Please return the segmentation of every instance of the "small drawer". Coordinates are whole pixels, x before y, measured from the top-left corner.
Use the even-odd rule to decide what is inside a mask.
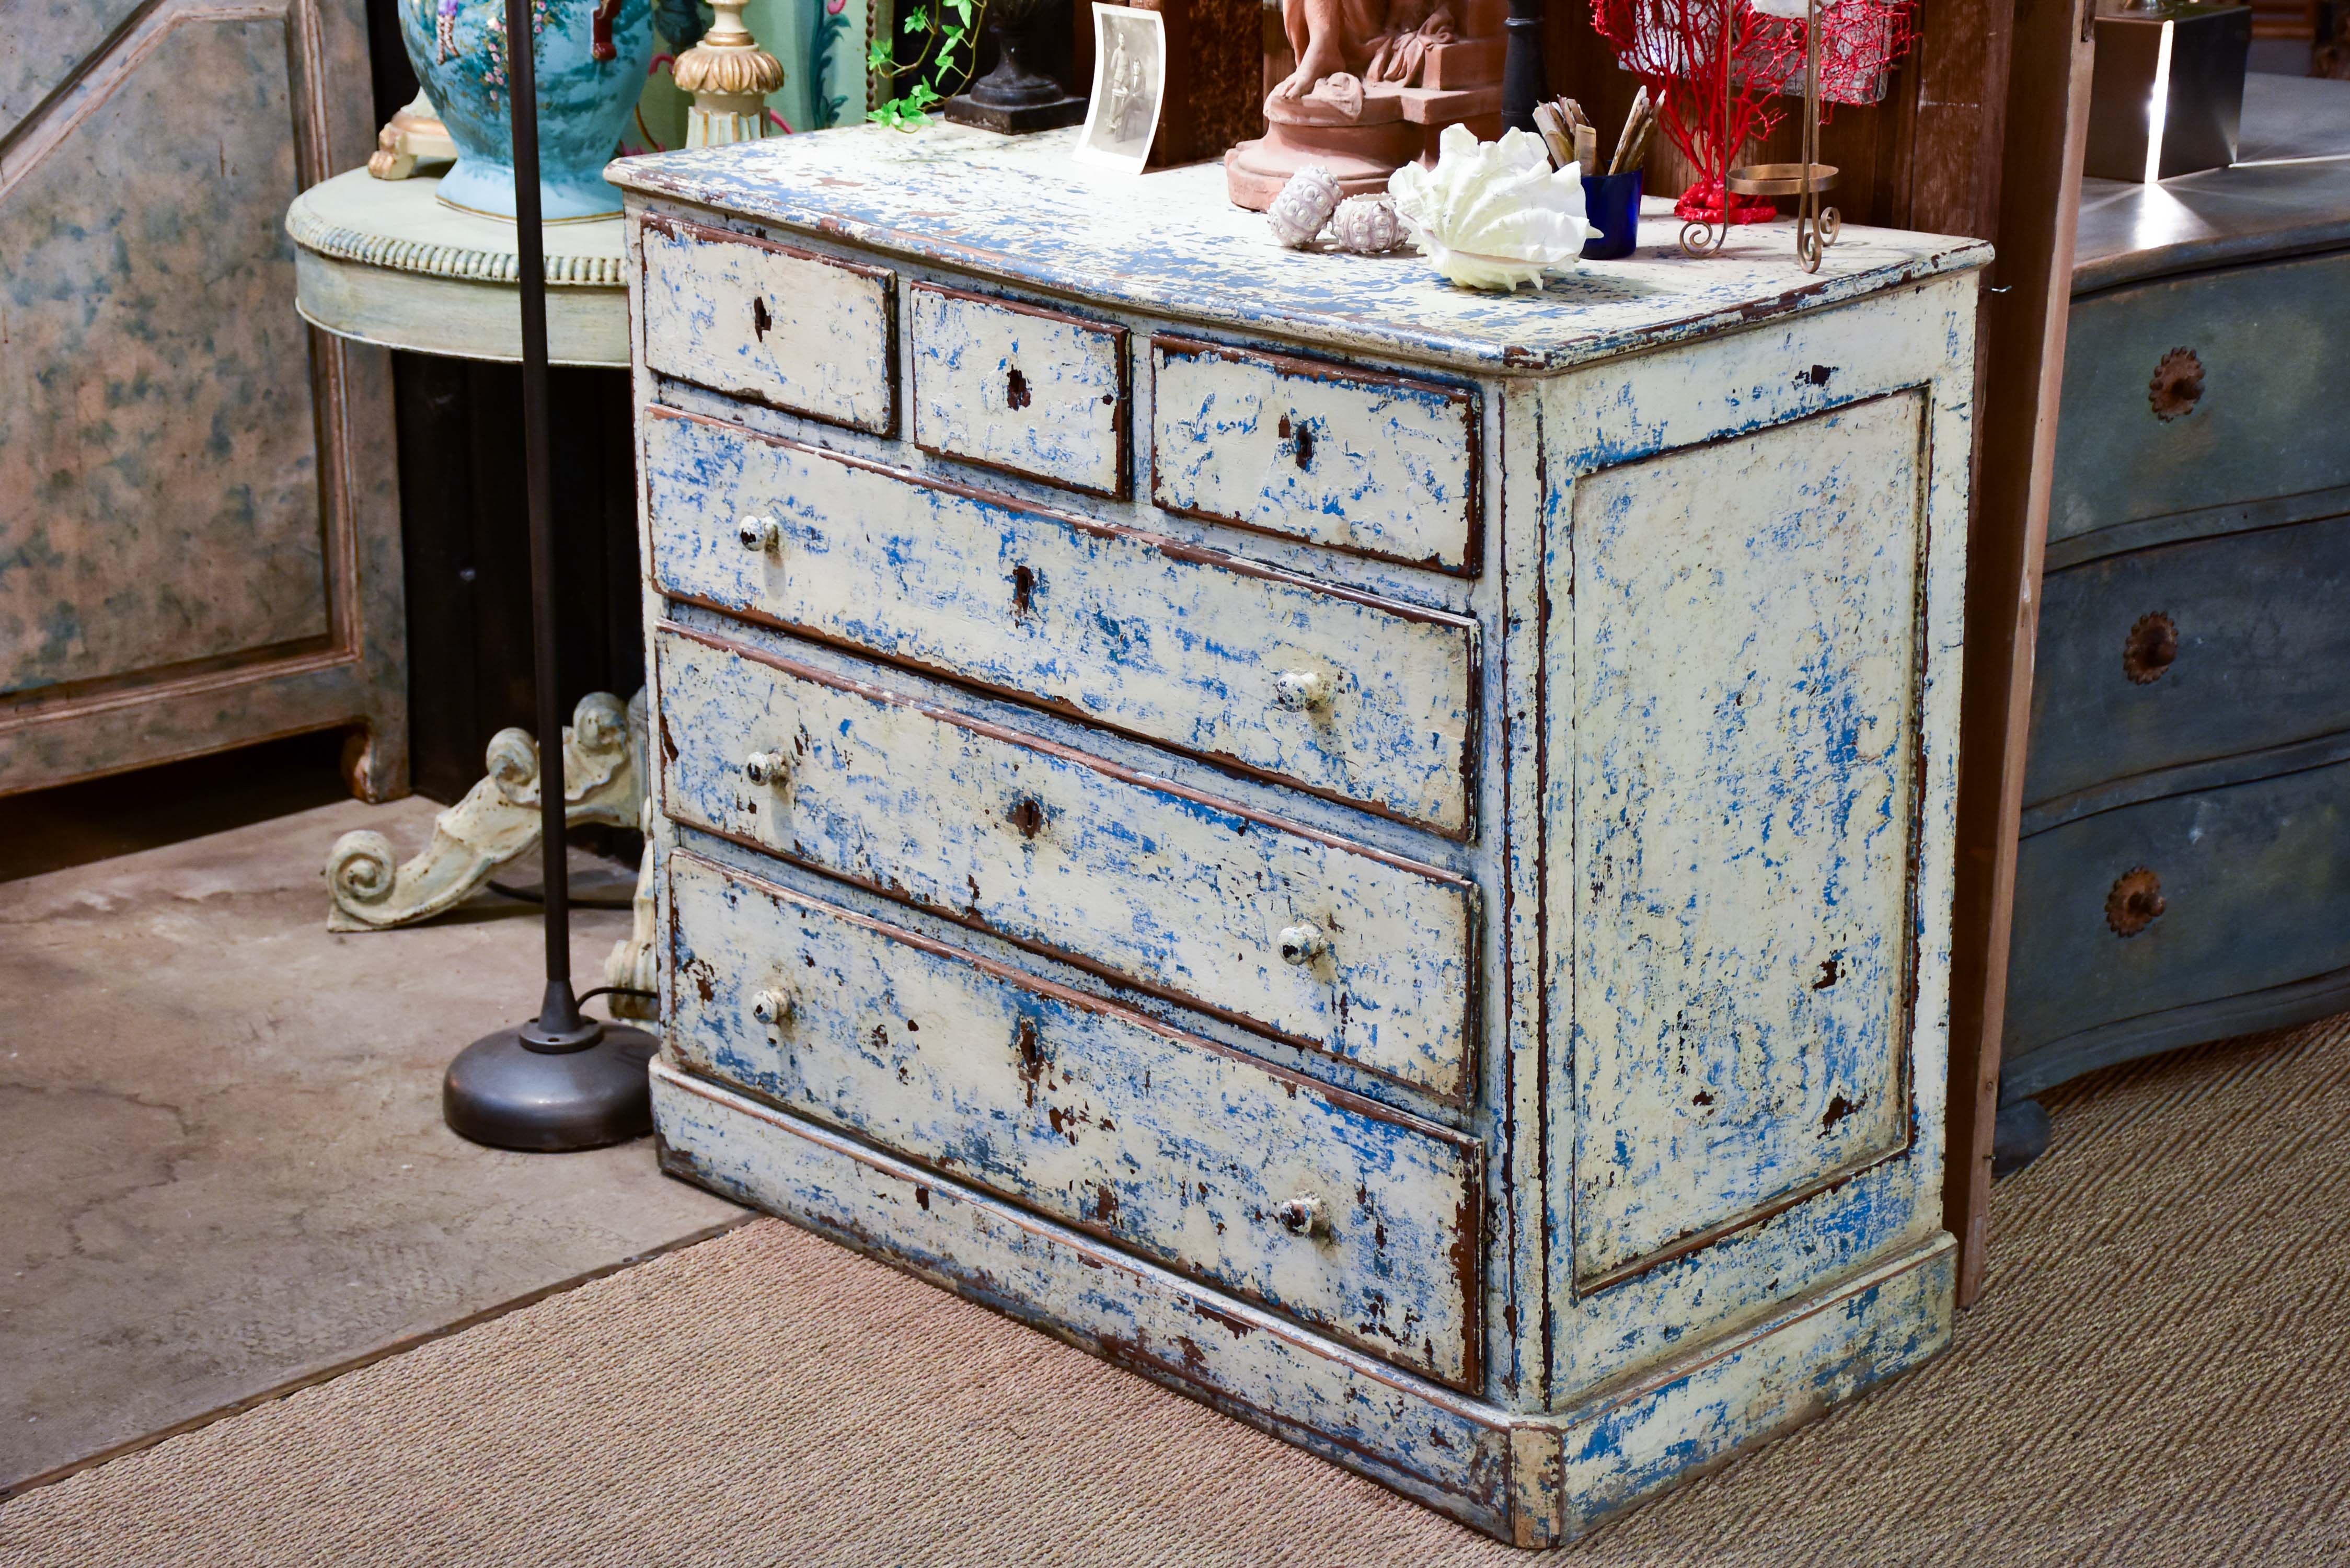
[[[641,423],[655,582],[662,592],[879,655],[1461,837],[1469,831],[1468,744],[1475,728],[1475,622],[1461,617],[1324,586],[1197,546],[1040,509],[700,417],[653,408]]]
[[[1460,877],[1282,822],[1038,740],[719,639],[664,626],[655,634],[656,683],[671,744],[665,749],[661,793],[667,815],[1224,1017],[1458,1103],[1470,1092],[1471,885]]]
[[[1161,508],[1374,557],[1471,576],[1480,561],[1480,397],[1472,390],[1173,337],[1153,338],[1152,500]]]
[[[2350,442],[2339,434],[2339,387],[2334,358],[2316,347],[2350,341],[2350,254],[2340,254],[2168,278],[2088,296],[2073,304],[2068,331],[2049,532],[2052,543],[2108,525],[2224,504],[2254,502],[2350,485]]]
[[[1113,1006],[679,852],[667,857],[674,984],[667,1049],[677,1062],[953,1177],[1002,1193],[1408,1368],[1462,1388],[1476,1383],[1481,1146],[1472,1138],[1313,1083]]]
[[[723,230],[650,215],[640,223],[644,362],[653,371],[807,417],[886,436],[897,433],[895,274]]]
[[[971,293],[917,282],[910,289],[915,443],[922,450],[1107,497],[1123,498],[1129,493],[1128,334],[1124,329]]]
[[[2094,785],[2181,764],[2282,745],[2350,728],[2350,519],[2340,518],[2196,540],[2094,560],[2047,576],[2041,612],[2025,794],[2029,806]]]
[[[2102,1064],[2098,1059],[2071,1060],[2088,1031],[2292,983],[2350,967],[2350,761],[2249,783],[2168,796],[2077,819],[2023,839],[2019,852],[2002,1078],[2038,1085]]]

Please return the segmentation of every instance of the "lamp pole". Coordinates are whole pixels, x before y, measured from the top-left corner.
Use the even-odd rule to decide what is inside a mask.
[[[548,421],[545,262],[531,0],[505,0],[511,129],[518,249],[525,490],[530,557],[544,870],[545,988],[535,1018],[476,1040],[451,1063],[443,1085],[443,1119],[462,1137],[496,1147],[551,1152],[601,1147],[642,1136],[652,1130],[647,1066],[656,1044],[648,1032],[585,1016],[574,992],[570,974],[566,794],[563,762]]]

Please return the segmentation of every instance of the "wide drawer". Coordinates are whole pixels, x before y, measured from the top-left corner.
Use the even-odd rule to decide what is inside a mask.
[[[2095,560],[2046,577],[2040,622],[2025,801],[2039,804],[2111,780],[2350,729],[2350,517],[2213,537]]]
[[[873,652],[1462,837],[1468,831],[1468,755],[1476,691],[1473,621],[1328,587],[1172,540],[1041,510],[695,416],[651,408],[642,422],[656,583],[663,592]]]
[[[2350,341],[2350,253],[2152,281],[2085,297],[2071,307],[2049,533],[2055,541],[2106,525],[2216,505],[2293,495],[2350,484],[2350,441],[2342,438],[2335,359],[2320,347]]]
[[[640,223],[644,360],[651,370],[806,416],[883,435],[897,433],[894,274],[733,233],[671,219],[647,216]]]
[[[1476,1381],[1481,1151],[1475,1140],[1282,1072],[1126,1011],[723,868],[681,850],[668,857],[673,990],[668,1049],[684,1067],[733,1084],[959,1179],[999,1191],[1409,1368],[1464,1388]]]
[[[2012,1078],[2039,1053],[2102,1025],[2295,982],[2350,966],[2350,762],[2240,784],[2158,798],[2073,821],[2025,838],[2019,846],[2002,1075]]]
[[[959,290],[918,283],[910,288],[915,442],[925,451],[1110,497],[1124,497],[1128,490],[1127,330]]]
[[[661,798],[671,818],[733,837],[948,918],[1061,956],[1457,1102],[1470,1090],[1471,888],[1464,880],[895,694],[723,641],[665,627],[656,632],[656,677],[665,737]]]
[[[1465,574],[1476,570],[1480,553],[1479,399],[1471,389],[1161,336],[1153,339],[1153,501],[1163,508],[1386,559]]]

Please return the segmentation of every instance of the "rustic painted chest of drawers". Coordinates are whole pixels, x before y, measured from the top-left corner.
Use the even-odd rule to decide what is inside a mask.
[[[2148,186],[2085,182],[2043,581],[2002,1068],[2004,1107],[2081,1073],[2165,1049],[2304,1021],[2350,1007],[2350,421],[2336,381],[2350,331],[2350,83],[2253,75],[2245,88],[2245,164]]]
[[[659,768],[665,1038],[654,1089],[667,1166],[1046,1329],[1514,1542],[1546,1543],[1933,1354],[1949,1334],[1953,1248],[1940,1223],[1953,745],[1979,245],[1849,229],[1818,278],[1795,272],[1779,234],[1690,264],[1660,224],[1639,260],[1513,300],[1450,291],[1420,260],[1282,253],[1208,166],[1124,181],[1072,168],[1064,134],[1014,140],[942,127],[910,136],[868,129],[629,162],[649,622]]]

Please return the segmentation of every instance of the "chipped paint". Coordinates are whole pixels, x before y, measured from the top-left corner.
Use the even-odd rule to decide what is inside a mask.
[[[1122,329],[967,292],[918,283],[910,289],[915,443],[923,450],[1116,499],[1128,491],[1127,333]]]
[[[1479,399],[1471,390],[1160,336],[1151,343],[1153,501],[1162,509],[1300,538],[1332,547],[1458,572],[1473,569],[1479,538]]]
[[[1917,816],[1913,771],[1919,662],[1917,597],[1921,566],[1920,399],[1913,392],[1603,472],[1576,487],[1575,915],[1576,1274],[1586,1289],[1801,1187],[1906,1147],[1910,874]]]
[[[667,1050],[687,1069],[743,1085],[776,1104],[875,1140],[943,1173],[1000,1191],[1393,1361],[1458,1386],[1475,1382],[1478,1147],[1465,1137],[1293,1076],[1067,989],[1023,976],[678,852],[668,857],[672,972],[693,977],[669,1020]],[[1285,1205],[1315,1203],[1327,1219],[1320,1231],[1300,1235],[1283,1220]]]
[[[1447,614],[1334,589],[1239,559],[1144,534],[1070,518],[698,418],[655,411],[644,433],[655,578],[665,591],[846,642],[1000,691],[1039,698],[1075,714],[1457,834],[1467,825],[1466,750],[1473,722],[1475,623]],[[1318,674],[1334,694],[1325,706],[1296,711],[1280,701],[1283,675]],[[783,536],[773,552],[743,549],[737,522],[744,514],[775,515]]]
[[[940,710],[752,651],[664,628],[656,637],[656,686],[681,739],[663,777],[670,815],[1000,935],[1084,961],[1454,1101],[1469,1093],[1471,887],[1453,875],[1409,863]],[[1303,920],[1327,933],[1322,950],[1303,963],[1285,962],[1283,936]],[[744,759],[764,746],[786,759],[782,777],[763,785],[745,781]]]

